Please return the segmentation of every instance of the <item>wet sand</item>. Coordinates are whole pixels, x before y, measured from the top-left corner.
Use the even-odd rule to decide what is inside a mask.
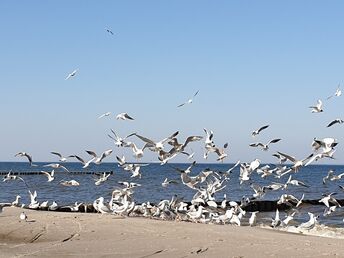
[[[161,221],[143,218],[125,218],[108,215],[77,213],[66,213],[24,210],[28,217],[28,222],[19,222],[19,215],[23,209],[15,208],[5,208],[0,215],[0,257],[142,257],[270,257],[344,257],[344,240],[319,237],[288,233],[256,227],[239,227],[228,225],[209,225],[181,222]]]

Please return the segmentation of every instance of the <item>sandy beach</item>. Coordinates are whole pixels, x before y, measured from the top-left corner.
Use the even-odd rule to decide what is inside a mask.
[[[28,216],[28,222],[20,222],[18,217],[23,209],[15,208],[5,208],[0,217],[0,257],[190,257],[194,256],[205,257],[329,257],[344,257],[344,249],[343,240],[287,233],[259,228],[197,224],[193,223],[164,221],[142,218],[125,218],[108,215],[76,213],[66,213],[24,210]]]

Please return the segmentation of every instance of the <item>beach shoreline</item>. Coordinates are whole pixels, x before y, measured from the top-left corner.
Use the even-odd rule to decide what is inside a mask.
[[[23,210],[19,208],[5,208],[0,215],[0,257],[104,257],[187,257],[196,255],[202,257],[327,257],[331,256],[344,257],[344,247],[342,239],[327,238],[284,232],[256,227],[240,227],[228,225],[212,225],[187,222],[165,221],[143,218],[81,213],[72,213],[25,210],[29,222],[19,221],[19,215]]]

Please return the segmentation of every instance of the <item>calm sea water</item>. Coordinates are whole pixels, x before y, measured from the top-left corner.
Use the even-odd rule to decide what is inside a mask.
[[[138,203],[149,201],[155,203],[163,199],[169,199],[174,195],[181,197],[186,201],[190,201],[195,192],[182,184],[180,178],[180,174],[174,170],[171,166],[182,168],[186,168],[188,164],[169,164],[162,166],[159,164],[151,164],[141,168],[142,178],[130,178],[131,174],[118,167],[116,163],[106,163],[98,165],[93,165],[86,171],[93,172],[115,171],[109,178],[110,179],[97,187],[94,183],[94,176],[90,174],[73,174],[58,170],[55,171],[55,181],[48,183],[46,175],[22,175],[21,177],[25,180],[32,191],[36,190],[38,194],[37,198],[39,202],[46,201],[56,201],[60,205],[65,205],[73,203],[76,201],[81,202],[91,203],[97,198],[102,196],[109,201],[112,190],[122,186],[117,183],[120,181],[126,181],[140,183],[142,186],[135,189],[134,198]],[[335,170],[335,175],[344,172],[344,166],[316,165],[303,168],[297,173],[293,174],[293,178],[300,180],[310,186],[309,188],[293,186],[289,186],[288,189],[280,191],[269,191],[261,200],[277,200],[282,193],[292,194],[299,199],[304,192],[306,200],[320,199],[323,193],[337,192],[336,199],[344,199],[344,191],[338,187],[339,183],[344,185],[344,179],[323,184],[322,179],[327,173],[331,169]],[[233,172],[226,188],[217,194],[216,199],[220,202],[226,192],[228,199],[236,201],[240,200],[244,196],[252,196],[253,191],[247,184],[239,185],[239,168],[237,167]],[[344,227],[343,219],[344,215],[344,208],[338,208],[336,212],[326,217],[321,216],[326,206],[318,205],[304,205],[301,209],[301,213],[296,219],[302,221],[308,220],[307,211],[311,211],[321,215],[319,219],[323,224],[339,227]],[[21,195],[23,203],[29,203],[29,197],[28,190],[24,183],[19,180],[3,182],[0,180],[0,202],[12,202],[17,194]],[[7,172],[10,170],[17,172],[41,171],[42,170],[49,171],[52,169],[43,167],[46,163],[36,163],[39,167],[30,167],[28,163],[14,162],[0,162],[0,172]],[[204,169],[209,168],[215,170],[225,171],[230,168],[233,164],[196,164],[192,171],[192,175],[196,175]],[[262,185],[267,185],[273,182],[285,183],[290,175],[286,175],[280,179],[269,177],[265,179],[254,173],[251,178],[253,182]],[[59,184],[59,180],[70,180],[72,179],[78,181],[81,186],[73,187],[67,187]],[[63,163],[70,171],[83,171],[80,163]],[[172,184],[165,188],[160,184],[167,178],[176,180],[181,183],[176,184]],[[275,213],[266,213],[264,217],[273,217]]]

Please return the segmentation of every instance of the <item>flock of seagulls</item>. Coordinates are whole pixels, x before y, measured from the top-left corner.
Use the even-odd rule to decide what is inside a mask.
[[[173,184],[182,184],[187,188],[194,192],[191,202],[187,202],[175,195],[168,200],[163,200],[158,203],[153,204],[148,201],[140,204],[136,203],[134,197],[135,189],[140,187],[141,183],[133,182],[117,182],[121,186],[112,191],[110,201],[101,196],[95,200],[92,205],[94,210],[102,214],[111,214],[125,216],[140,216],[159,219],[188,221],[204,223],[231,224],[239,226],[243,224],[253,226],[257,224],[259,211],[253,211],[248,217],[244,208],[253,201],[260,200],[268,193],[274,191],[283,191],[291,187],[298,187],[302,189],[311,187],[305,183],[292,177],[300,172],[302,168],[321,159],[327,158],[334,159],[335,147],[339,144],[335,138],[313,139],[311,145],[312,151],[306,158],[296,158],[291,155],[278,151],[272,154],[278,161],[278,165],[265,165],[258,159],[248,162],[237,161],[235,165],[230,167],[225,172],[208,168],[196,174],[192,171],[197,165],[194,160],[187,168],[176,167],[169,164],[175,157],[184,155],[188,161],[193,159],[194,153],[190,146],[202,141],[205,160],[210,155],[215,155],[217,162],[223,162],[228,156],[228,143],[216,144],[214,140],[214,131],[204,128],[204,135],[190,135],[184,140],[178,138],[179,130],[158,141],[134,132],[122,138],[113,129],[108,135],[116,148],[127,148],[132,151],[133,157],[138,161],[144,156],[147,151],[154,153],[161,165],[167,165],[177,173],[181,180],[173,180],[166,178],[160,185],[166,190]],[[55,151],[50,153],[58,158],[59,163],[45,164],[43,168],[51,168],[51,172],[42,170],[41,174],[47,177],[47,183],[54,181],[56,171],[64,171],[69,173],[67,160],[74,158],[82,164],[83,169],[87,169],[91,164],[97,166],[113,154],[113,149],[104,150],[100,155],[91,150],[84,150],[91,157],[86,160],[75,154],[65,156]],[[289,209],[285,218],[280,218],[280,212],[277,208],[274,218],[270,221],[273,228],[288,226],[300,212],[299,208],[304,201],[305,193],[298,197],[282,192],[277,202],[278,205],[286,205]],[[59,207],[55,200],[50,205],[48,201],[39,203],[37,199],[37,192],[32,190],[25,182],[24,178],[14,175],[10,172],[3,178],[4,182],[19,180],[23,181],[28,189],[30,200],[30,204],[21,204],[21,198],[18,194],[13,202],[0,204],[0,211],[6,206],[15,206],[33,209],[42,209],[55,210]],[[252,196],[243,196],[240,202],[231,201],[225,194],[222,200],[216,199],[220,192],[227,187],[227,182],[237,176],[241,185],[252,190]],[[116,156],[119,168],[125,172],[132,173],[130,177],[139,180],[142,176],[141,167],[150,165],[136,162],[127,162],[125,156]],[[340,204],[334,197],[336,193],[325,193],[319,202],[327,206],[322,216],[330,216],[337,208],[341,208]],[[320,215],[309,213],[309,221],[296,226],[300,229],[310,229],[315,226]],[[252,143],[248,146],[255,148],[259,147],[266,152],[270,150],[269,145],[279,143],[281,138],[275,138],[266,143],[258,142]],[[274,177],[278,182],[274,182],[268,185],[259,185],[251,178],[254,173],[263,178]],[[323,180],[324,185],[329,181],[337,181],[344,177],[344,173],[336,174],[331,169]],[[103,173],[94,178],[94,185],[99,186],[108,180],[112,173]],[[62,206],[76,213],[82,205],[87,212],[87,204],[75,201],[74,205]],[[310,107],[312,113],[320,113],[324,112],[322,100],[318,100],[316,105]],[[59,184],[68,187],[76,187],[81,184],[74,179],[70,180],[61,180]],[[34,166],[32,156],[26,152],[18,152],[15,157],[25,157],[28,161],[30,166]],[[115,116],[117,120],[132,121],[135,119],[126,113],[121,113]],[[264,125],[252,132],[252,137],[257,137],[271,125]],[[177,106],[178,108],[192,103],[200,91],[196,91],[192,98]],[[336,119],[329,123],[327,127],[343,123],[342,119]],[[341,90],[339,86],[334,94],[327,99],[341,96]],[[20,221],[28,221],[24,211],[20,215]],[[99,119],[110,116],[112,112],[106,112],[98,117]],[[77,69],[67,76],[66,80],[76,75]],[[234,174],[234,169],[239,167],[239,175]],[[113,34],[112,30],[106,29],[108,33]],[[338,186],[343,190],[343,186]],[[289,161],[290,165],[285,164]]]

